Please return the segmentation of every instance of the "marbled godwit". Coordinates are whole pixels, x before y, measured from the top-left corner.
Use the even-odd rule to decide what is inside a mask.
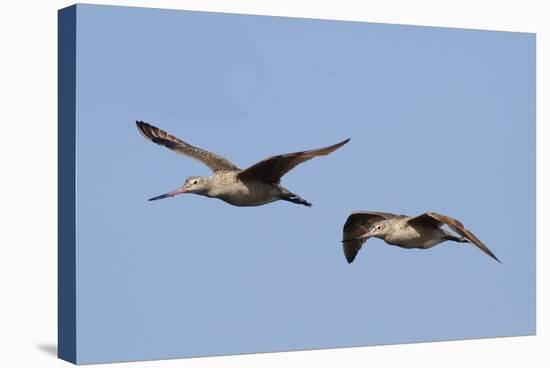
[[[432,212],[428,212],[415,217],[379,212],[354,212],[348,218],[343,229],[343,249],[348,263],[353,262],[362,245],[368,238],[377,237],[389,244],[409,249],[414,248],[427,249],[448,240],[457,242],[473,244],[496,261],[501,262],[476,236],[464,227],[462,223],[453,218]],[[443,229],[444,224],[461,236],[455,235]]]
[[[136,121],[138,130],[150,141],[166,147],[178,153],[189,156],[202,162],[213,171],[213,175],[209,177],[192,176],[188,178],[182,186],[171,192],[149,199],[154,200],[162,199],[184,193],[192,193],[222,200],[236,206],[258,206],[279,200],[283,200],[307,206],[312,206],[309,202],[280,185],[280,180],[282,176],[301,163],[318,156],[327,155],[347,143],[349,139],[328,147],[307,151],[272,156],[253,165],[243,171],[228,160],[213,153],[191,145],[171,135],[160,129],[142,121]]]

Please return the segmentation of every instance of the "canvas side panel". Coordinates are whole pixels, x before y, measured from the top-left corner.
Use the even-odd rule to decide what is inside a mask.
[[[76,144],[75,140],[76,116],[76,5],[59,10],[58,15],[58,357],[76,364],[76,231],[75,174]]]

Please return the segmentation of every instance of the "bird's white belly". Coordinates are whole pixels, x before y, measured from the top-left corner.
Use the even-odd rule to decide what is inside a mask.
[[[410,234],[407,236],[404,234],[397,234],[390,236],[385,239],[387,243],[401,247],[406,248],[417,248],[420,242],[421,238],[420,234]]]
[[[218,191],[211,193],[210,197],[215,197],[235,206],[257,206],[269,203],[279,199],[279,192],[276,187],[265,183],[254,183],[254,185],[247,185],[240,181],[236,181],[230,185],[220,188]]]
[[[442,241],[442,234],[444,234],[440,229],[431,229],[424,231],[418,231],[418,229],[411,226],[409,226],[400,229],[390,236],[386,238],[386,242],[390,244],[409,249],[416,248],[421,248],[423,249],[430,248],[438,244]]]

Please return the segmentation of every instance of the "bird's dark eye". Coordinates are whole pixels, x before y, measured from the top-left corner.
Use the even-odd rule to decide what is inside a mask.
[[[195,180],[194,179],[193,184],[197,184],[197,180]]]

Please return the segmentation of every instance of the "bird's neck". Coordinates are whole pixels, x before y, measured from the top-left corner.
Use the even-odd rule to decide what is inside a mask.
[[[194,193],[196,194],[211,197],[211,193],[214,185],[213,186],[212,178],[208,177],[202,177],[203,181],[202,190]]]

